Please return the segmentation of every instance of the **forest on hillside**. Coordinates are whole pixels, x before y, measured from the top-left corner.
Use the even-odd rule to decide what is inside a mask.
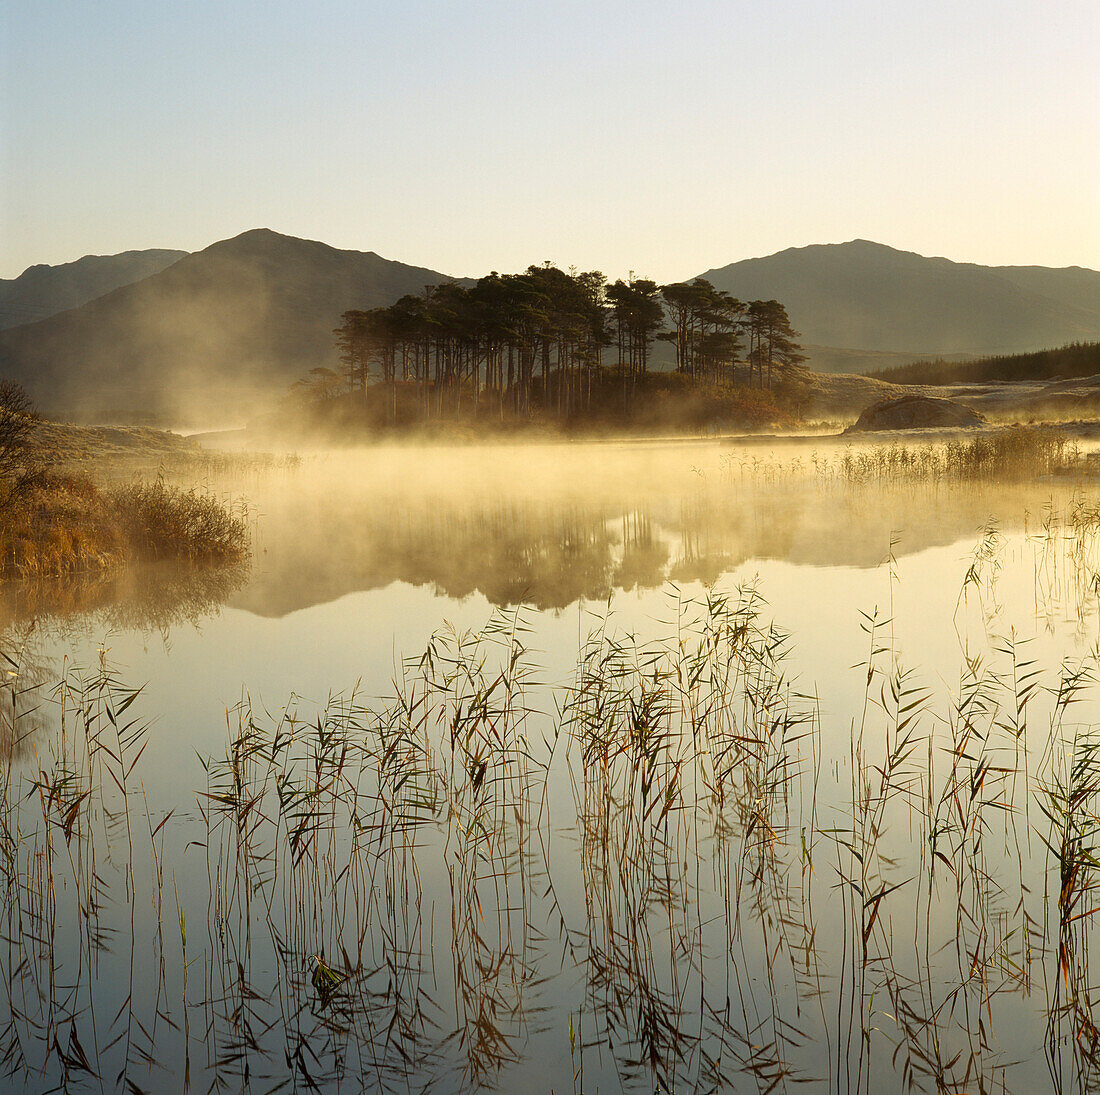
[[[871,377],[900,384],[949,385],[955,384],[1064,379],[1100,375],[1100,342],[1074,342],[1057,348],[1019,354],[990,356],[968,361],[919,361],[896,368],[866,373]]]
[[[643,425],[698,426],[710,421],[763,421],[777,416],[793,394],[791,367],[805,360],[784,306],[776,300],[742,302],[702,278],[662,286],[649,279],[607,280],[600,271],[565,271],[549,263],[515,274],[492,273],[468,287],[451,281],[429,286],[419,295],[406,295],[390,306],[345,312],[335,333],[342,369],[315,368],[294,387],[311,406],[351,407],[372,425],[395,427],[445,420]],[[659,340],[671,345],[673,371],[653,369],[654,346]]]

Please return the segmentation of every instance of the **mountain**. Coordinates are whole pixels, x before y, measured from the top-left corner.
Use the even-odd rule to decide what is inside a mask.
[[[350,251],[257,228],[188,255],[158,273],[43,321],[0,332],[0,375],[20,380],[44,412],[85,420],[106,419],[208,423],[246,417],[257,399],[278,394],[313,367],[338,365],[332,332],[345,310],[384,305],[448,278],[438,272],[387,260],[371,252]]]
[[[185,251],[158,249],[125,252],[110,256],[86,256],[76,261],[55,266],[41,264],[31,266],[15,279],[0,279],[0,330],[36,321],[84,304],[117,288],[134,283],[159,272],[186,255]]]
[[[192,254],[164,251],[85,259],[60,267],[32,267],[17,279],[0,283],[0,308],[52,308],[83,297],[83,302],[35,322],[0,330],[0,375],[21,381],[45,413],[79,419],[211,425],[240,421],[314,367],[338,365],[332,332],[345,310],[383,305],[447,278],[434,271],[257,228]],[[1100,272],[1078,268],[986,267],[921,256],[862,240],[798,248],[712,270],[703,276],[742,299],[778,299],[784,303],[809,352],[811,367],[832,371],[879,369],[929,356],[961,357],[1030,351],[1077,341],[1100,341]]]
[[[701,275],[740,299],[778,299],[785,306],[804,343],[819,349],[811,355],[811,366],[831,352],[835,364],[842,364],[844,351],[873,351],[909,357],[1021,352],[1100,338],[1100,272],[1081,268],[988,267],[917,255],[865,240],[792,248],[767,257],[743,260]]]

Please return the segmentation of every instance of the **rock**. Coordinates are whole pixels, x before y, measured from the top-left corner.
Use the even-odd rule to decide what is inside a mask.
[[[984,415],[960,403],[951,400],[921,395],[904,395],[879,401],[866,408],[855,423],[847,429],[845,433],[948,427],[977,427],[985,425],[987,421]]]

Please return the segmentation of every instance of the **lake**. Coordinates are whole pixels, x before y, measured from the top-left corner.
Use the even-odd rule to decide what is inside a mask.
[[[202,483],[246,512],[253,539],[252,566],[229,572],[151,565],[105,579],[5,589],[4,927],[0,1049],[9,1090],[575,1091],[1086,1091],[1100,1080],[1100,1029],[1088,961],[1098,880],[1100,496],[1088,475],[955,475],[939,448],[763,440],[388,448],[212,463]]]

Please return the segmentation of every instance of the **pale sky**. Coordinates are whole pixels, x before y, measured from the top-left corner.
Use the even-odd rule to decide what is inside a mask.
[[[29,265],[152,246],[196,250],[250,228],[265,227],[458,275],[515,270],[545,259],[620,276],[630,270],[665,281],[786,247],[863,237],[925,254],[981,263],[1100,266],[1100,12],[1096,0],[868,0],[651,3],[647,0],[391,2],[192,0],[0,0],[0,276],[13,277]]]

